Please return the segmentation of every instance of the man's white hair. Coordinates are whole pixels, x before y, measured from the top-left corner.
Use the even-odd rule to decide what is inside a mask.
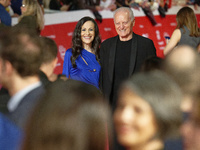
[[[128,7],[121,7],[115,10],[113,15],[114,19],[114,23],[115,21],[115,15],[119,12],[128,12],[129,13],[129,17],[131,20],[132,22],[134,19],[134,15],[132,9]]]

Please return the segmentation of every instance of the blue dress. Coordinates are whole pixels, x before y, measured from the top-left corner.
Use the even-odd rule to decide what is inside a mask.
[[[66,51],[64,61],[63,67],[63,71],[62,73],[68,78],[85,82],[86,83],[96,86],[98,89],[99,87],[99,80],[101,68],[99,63],[97,62],[95,54],[91,53],[86,50],[85,49],[81,50],[81,54],[78,57],[75,62],[76,62],[77,67],[73,68],[72,64],[70,59],[72,55],[72,50],[71,48]]]

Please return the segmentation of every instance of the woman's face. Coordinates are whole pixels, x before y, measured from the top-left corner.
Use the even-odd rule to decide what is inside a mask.
[[[194,105],[194,109],[193,109],[191,114],[190,115],[189,119],[185,122],[184,123],[181,128],[181,134],[183,138],[183,144],[184,150],[199,150],[200,148],[200,119],[199,115],[200,117],[199,111],[200,113],[199,109],[200,109],[199,107],[200,105]]]
[[[150,105],[143,99],[129,90],[125,89],[120,92],[117,107],[114,114],[114,122],[117,135],[117,138],[120,144],[126,147],[132,147],[144,145],[146,143],[153,137],[154,137],[157,131],[157,126],[155,122],[154,115]]]
[[[93,22],[92,21],[88,21],[86,22],[82,25],[81,32],[81,37],[83,48],[86,44],[87,45],[91,46],[93,39],[94,41],[95,33],[95,27]]]
[[[23,14],[27,11],[27,7],[24,2],[23,0],[22,2],[22,6],[20,7],[21,11],[22,15]]]

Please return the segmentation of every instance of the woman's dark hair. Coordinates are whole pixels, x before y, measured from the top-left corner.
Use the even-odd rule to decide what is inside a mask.
[[[108,135],[109,135],[111,119],[109,107],[104,99],[102,94],[97,88],[93,86],[80,81],[68,79],[67,81],[57,81],[51,84],[44,95],[40,100],[33,113],[27,125],[25,132],[25,138],[23,146],[23,150],[101,150],[105,149]]]
[[[72,42],[72,51],[71,62],[73,67],[76,67],[76,65],[75,61],[80,54],[81,50],[83,49],[82,45],[81,34],[81,29],[84,23],[88,21],[92,21],[94,23],[95,29],[95,35],[94,39],[92,43],[92,47],[96,56],[97,61],[99,61],[99,53],[100,49],[99,48],[101,41],[100,35],[99,33],[99,29],[97,24],[93,18],[86,16],[79,20],[77,24],[73,33]]]

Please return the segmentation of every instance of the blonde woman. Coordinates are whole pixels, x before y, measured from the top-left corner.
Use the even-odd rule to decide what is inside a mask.
[[[36,31],[39,35],[41,31],[44,27],[44,15],[41,7],[37,0],[23,0],[22,3],[21,10],[22,14],[19,18],[19,21],[17,25],[14,26],[17,27],[21,27],[19,28],[25,27],[31,29],[36,30]]]

